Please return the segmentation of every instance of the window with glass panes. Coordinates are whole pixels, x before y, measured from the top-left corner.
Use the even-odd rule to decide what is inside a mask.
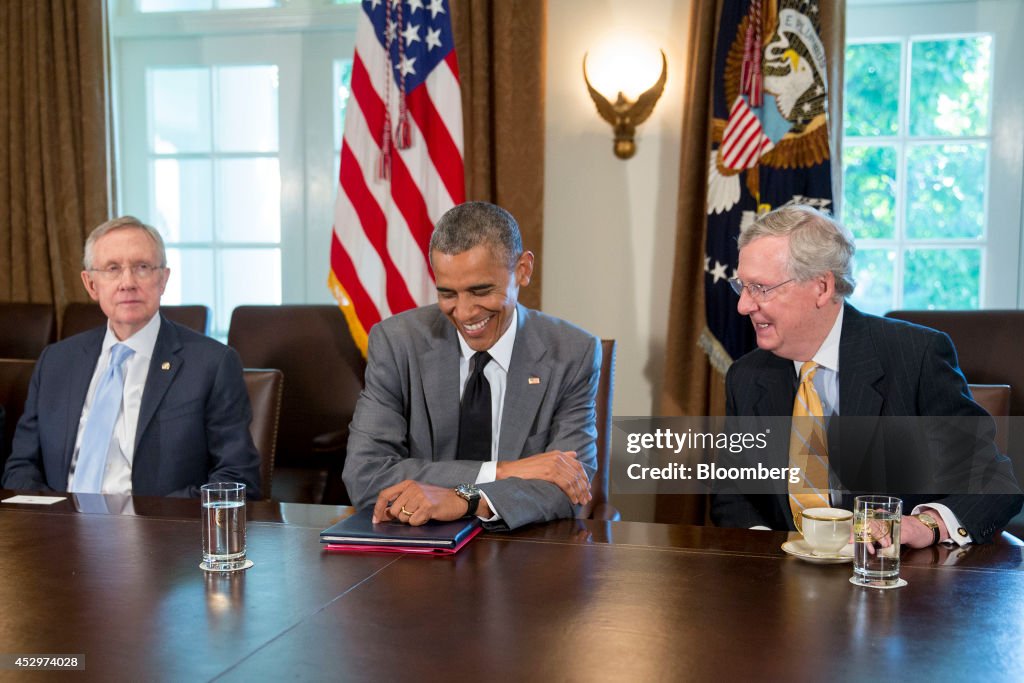
[[[162,301],[166,304],[205,304],[212,309],[211,335],[225,338],[233,309],[241,304],[332,303],[326,284],[327,257],[338,179],[337,169],[359,4],[344,0],[111,0],[111,31],[114,63],[120,211],[136,215],[159,229],[166,240],[171,277]]]
[[[862,309],[878,313],[900,308],[973,309],[981,307],[986,245],[986,191],[991,138],[990,116],[992,57],[991,35],[959,36],[847,43],[844,88],[843,219],[857,239],[858,250],[855,275],[859,286],[852,301]]]
[[[1024,270],[1022,266],[1022,199],[1024,184],[1024,133],[1019,112],[1024,110],[1024,90],[1017,86],[1024,47],[1017,28],[1024,19],[1024,3],[1013,0],[918,0],[895,3],[878,0],[850,0],[847,5],[843,120],[841,217],[857,238],[855,273],[858,283],[851,302],[865,310],[881,314],[892,309],[1018,308],[1024,298]]]

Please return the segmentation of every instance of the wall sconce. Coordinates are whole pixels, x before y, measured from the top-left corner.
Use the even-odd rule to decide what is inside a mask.
[[[583,57],[583,75],[590,95],[601,117],[614,127],[614,154],[621,159],[631,158],[636,152],[635,134],[637,126],[649,118],[664,89],[667,76],[667,60],[663,50],[657,50],[661,57],[661,74],[653,85],[638,95],[630,97],[629,93],[637,93],[637,83],[642,87],[651,81],[653,74],[650,65],[657,62],[650,59],[651,50],[647,49],[648,55],[632,50],[626,50],[618,53],[606,50],[604,54],[596,54],[588,76],[588,52]],[[613,103],[601,92],[607,93],[618,92]],[[591,74],[598,86],[592,84]]]

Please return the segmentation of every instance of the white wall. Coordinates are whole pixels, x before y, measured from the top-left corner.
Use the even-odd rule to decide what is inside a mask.
[[[675,239],[685,48],[690,0],[553,0],[548,3],[546,129],[543,278],[543,311],[573,322],[601,337],[619,340],[613,411],[616,416],[651,415],[661,386]],[[582,75],[582,56],[608,34],[609,29],[641,35],[663,49],[669,62],[666,88],[650,119],[639,127],[636,156],[623,162],[612,154],[612,127],[600,118],[587,92]]]

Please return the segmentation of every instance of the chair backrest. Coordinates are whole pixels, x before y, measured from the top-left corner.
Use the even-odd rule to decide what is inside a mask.
[[[0,473],[10,452],[16,425],[23,412],[32,374],[35,364],[35,360],[15,359],[0,359],[0,403],[5,411],[4,428],[0,440]]]
[[[308,465],[314,454],[329,454],[333,466],[342,467],[347,440],[347,430],[363,385],[365,362],[360,351],[353,341],[343,314],[336,305],[282,305],[278,306],[240,306],[233,310],[227,343],[237,350],[245,367],[279,368],[285,376],[276,463],[283,466]]]
[[[272,499],[272,481],[279,422],[284,374],[278,369],[246,369],[242,372],[252,407],[252,421],[250,425],[250,432],[261,459],[260,474],[261,491],[264,499]]]
[[[609,487],[612,429],[612,409],[614,390],[614,378],[616,347],[616,341],[612,339],[602,340],[602,360],[596,400],[597,442],[597,470],[591,484],[592,500],[580,511],[580,517],[604,520],[618,520],[621,516],[619,512],[609,501]]]
[[[1008,419],[1010,408],[1011,387],[1005,384],[993,385],[970,384],[969,387],[974,400],[992,416],[996,423],[996,435],[995,442],[1001,453],[1007,452],[1009,438],[1008,431]]]
[[[106,322],[106,317],[98,305],[94,303],[73,302],[68,304],[64,311],[60,333],[61,339],[98,327]],[[180,306],[161,306],[160,311],[166,318],[202,334],[207,334],[210,314],[209,308],[204,305],[182,305]]]
[[[34,360],[38,358],[44,347],[55,340],[55,319],[53,306],[49,304],[23,303],[0,303],[0,358],[29,359]]]
[[[1024,354],[1020,353],[1021,341],[1024,337],[1024,310],[985,310],[979,311],[892,311],[886,316],[930,327],[947,333],[955,345],[960,366],[968,382],[980,384],[1007,384],[1011,386],[1010,415],[1024,415]]]

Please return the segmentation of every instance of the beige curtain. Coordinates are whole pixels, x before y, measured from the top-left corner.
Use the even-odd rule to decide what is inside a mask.
[[[546,0],[451,0],[453,28],[459,63],[464,115],[465,161],[467,199],[491,201],[508,209],[519,221],[525,247],[537,254],[537,265],[531,285],[521,291],[520,301],[531,308],[540,308],[543,232],[545,48],[546,32]]]
[[[692,0],[690,23],[686,103],[682,124],[682,141],[675,260],[669,316],[669,334],[666,346],[665,380],[659,406],[660,415],[722,415],[725,411],[725,377],[713,369],[697,342],[705,323],[704,300],[704,274],[705,202],[707,178],[707,160],[710,149],[709,121],[711,117],[714,46],[720,8],[724,0],[704,2]],[[841,131],[843,56],[845,29],[845,0],[820,0],[819,7],[822,19],[821,38],[825,46],[829,71],[829,96],[834,197],[840,199],[841,168],[839,161]],[[660,521],[699,523],[706,517],[701,497],[661,495],[655,517]]]
[[[52,302],[60,311],[68,301],[88,300],[79,278],[84,237],[90,229],[108,218],[111,204],[106,64],[104,0],[21,0],[0,2],[0,218],[0,301]]]

